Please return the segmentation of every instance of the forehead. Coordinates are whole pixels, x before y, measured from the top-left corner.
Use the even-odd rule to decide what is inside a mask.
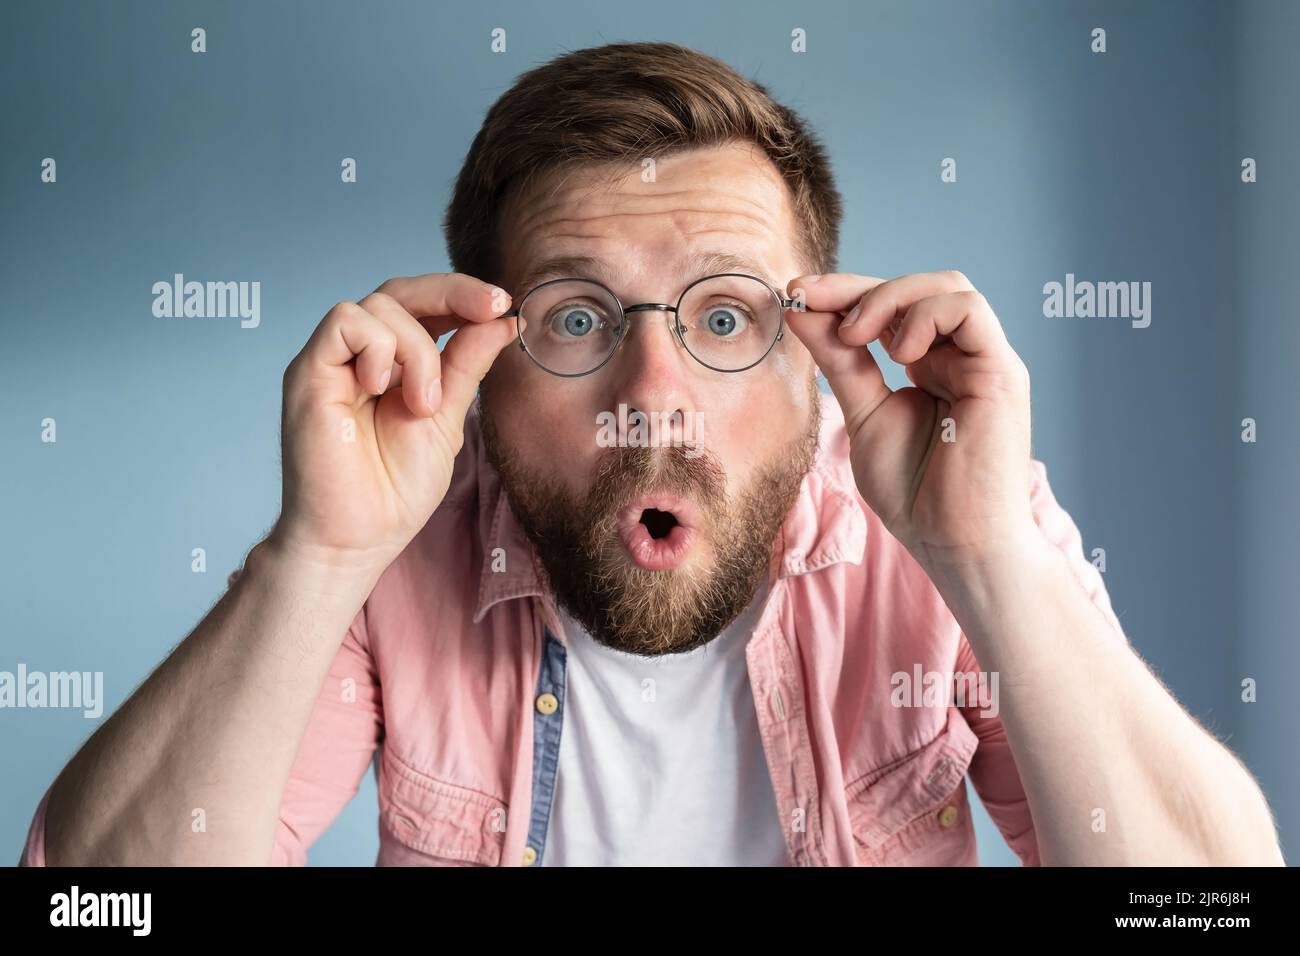
[[[576,167],[551,173],[509,200],[503,212],[501,230],[504,278],[517,292],[548,278],[577,275],[613,282],[635,282],[640,278],[661,278],[667,273],[687,279],[714,272],[748,271],[781,286],[795,270],[796,225],[788,188],[768,158],[753,144],[730,145],[682,151],[653,160]]]

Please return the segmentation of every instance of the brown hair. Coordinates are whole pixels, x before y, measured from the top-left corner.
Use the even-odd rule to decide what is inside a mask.
[[[453,269],[491,281],[502,281],[497,242],[498,214],[511,190],[520,190],[543,174],[573,165],[660,156],[679,149],[720,145],[733,141],[752,141],[768,156],[791,191],[794,213],[802,229],[800,254],[815,272],[835,271],[841,203],[823,147],[795,112],[773,101],[764,87],[747,79],[716,58],[670,43],[620,43],[569,52],[523,74],[491,107],[465,158],[443,223]]]

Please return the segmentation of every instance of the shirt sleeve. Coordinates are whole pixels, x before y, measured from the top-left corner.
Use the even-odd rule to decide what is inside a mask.
[[[283,794],[270,863],[277,866],[305,866],[307,849],[331,824],[354,795],[383,735],[382,701],[377,671],[368,646],[364,606],[349,628],[320,691]],[[45,819],[49,793],[48,787],[35,812],[18,866],[45,866]]]
[[[1034,826],[1027,799],[1000,716],[984,716],[980,704],[960,708],[963,716],[980,741],[968,771],[971,782],[989,815],[1011,848],[1026,866],[1041,865]],[[1057,502],[1047,481],[1045,466],[1038,460],[1031,463],[1031,504],[1035,520],[1045,537],[1065,555],[1076,580],[1112,626],[1116,641],[1128,642],[1111,604],[1100,570],[1084,554],[1081,534],[1071,517]],[[964,635],[960,641],[956,670],[960,673],[978,672],[980,668]]]
[[[383,736],[382,698],[376,667],[365,639],[364,607],[349,629],[320,692],[289,778],[281,805],[271,865],[305,866],[307,849],[331,825],[355,794]]]

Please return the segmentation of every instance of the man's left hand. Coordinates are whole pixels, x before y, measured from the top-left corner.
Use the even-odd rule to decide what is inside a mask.
[[[843,273],[797,278],[789,282],[788,295],[803,298],[805,312],[788,312],[789,326],[810,350],[843,410],[857,485],[864,500],[923,565],[975,561],[1014,550],[1035,530],[1029,501],[1030,381],[1025,365],[1011,347],[989,303],[959,271],[907,275],[891,280]],[[915,386],[891,391],[866,345],[877,339]]]

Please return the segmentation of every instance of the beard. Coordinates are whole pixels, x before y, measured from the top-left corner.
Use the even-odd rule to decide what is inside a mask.
[[[552,476],[527,466],[503,444],[481,394],[480,420],[487,458],[499,474],[512,509],[534,549],[541,572],[555,601],[598,642],[611,649],[646,657],[687,651],[710,642],[747,607],[771,566],[774,543],[816,453],[820,426],[820,397],[812,377],[809,424],[794,442],[758,467],[746,486],[729,498],[724,467],[711,452],[699,447],[610,447],[602,452],[586,492],[574,495]],[[664,491],[694,502],[702,518],[689,560],[673,569],[649,570],[633,563],[620,537],[620,512],[634,497]],[[701,564],[699,554],[705,544],[712,555],[711,564]]]

